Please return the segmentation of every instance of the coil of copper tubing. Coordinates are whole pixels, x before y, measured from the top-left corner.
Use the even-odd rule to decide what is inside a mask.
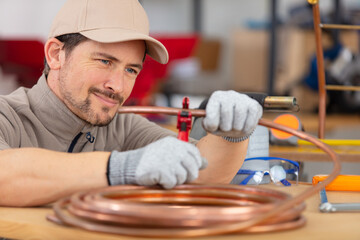
[[[280,125],[261,118],[259,124],[268,127],[288,132],[304,140],[311,142],[327,153],[334,164],[333,169],[326,180],[312,187],[295,197],[289,195],[282,192],[256,186],[218,185],[203,185],[187,184],[178,186],[170,190],[166,190],[156,187],[132,186],[126,185],[109,187],[75,194],[67,198],[62,199],[54,204],[54,215],[47,216],[48,220],[62,224],[69,225],[92,231],[142,237],[157,237],[162,238],[169,237],[173,238],[203,236],[236,233],[266,232],[293,229],[303,226],[307,222],[301,214],[305,207],[304,200],[310,196],[317,193],[336,177],[340,171],[340,165],[337,155],[321,141],[303,132]],[[155,107],[141,107],[140,111],[135,107],[128,107],[125,112],[144,113],[159,113],[172,114],[179,109],[167,109]],[[196,110],[194,115],[205,116],[205,110]]]
[[[250,194],[248,189],[234,189],[216,186],[208,186],[184,185],[165,192],[160,189],[141,189],[128,191],[123,186],[118,189],[114,188],[108,193],[103,192],[84,196],[80,194],[72,196],[70,200],[72,204],[69,208],[69,212],[75,215],[95,220],[100,216],[86,211],[94,210],[98,213],[106,213],[102,216],[102,220],[106,222],[137,225],[141,226],[158,227],[202,227],[210,225],[220,224],[248,220],[255,214],[270,210],[272,204],[279,200],[284,200],[288,198],[288,195],[274,194],[267,191],[267,195],[260,195],[259,192]],[[291,220],[302,211],[305,205],[301,204],[296,209],[292,209],[281,214],[277,220]],[[227,214],[221,214],[218,209],[212,206],[228,206],[224,208],[219,210]],[[202,206],[201,208],[192,208],[191,205]],[[149,204],[154,205],[149,209]],[[142,203],[149,203],[147,206]],[[273,223],[277,222],[272,218]],[[243,207],[248,205],[248,209]]]

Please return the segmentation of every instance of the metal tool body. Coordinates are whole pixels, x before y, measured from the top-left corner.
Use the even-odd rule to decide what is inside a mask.
[[[331,183],[327,184],[325,188],[320,191],[320,197],[321,203],[319,206],[319,210],[324,213],[339,212],[349,212],[360,211],[360,203],[330,203],[327,197],[326,190],[333,191],[360,191],[360,176],[354,175],[338,175]],[[312,180],[312,184],[315,185],[325,180],[329,175],[315,175]]]
[[[319,209],[320,211],[325,213],[340,212],[347,212],[360,211],[360,203],[332,203],[328,202],[328,201],[325,188],[320,191],[320,195],[321,203],[319,207]]]

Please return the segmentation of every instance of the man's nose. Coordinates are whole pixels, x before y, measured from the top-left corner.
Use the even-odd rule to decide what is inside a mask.
[[[114,71],[109,77],[108,81],[105,83],[105,87],[108,88],[109,88],[115,92],[116,93],[120,93],[124,91],[124,88],[125,76],[123,71]]]

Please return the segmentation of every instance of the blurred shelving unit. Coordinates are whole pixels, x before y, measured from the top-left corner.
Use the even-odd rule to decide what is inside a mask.
[[[307,131],[318,132],[318,137],[326,143],[330,145],[332,149],[336,152],[342,164],[342,174],[358,175],[359,171],[360,148],[359,139],[344,139],[343,136],[354,136],[358,138],[356,134],[358,128],[353,128],[353,126],[359,126],[359,116],[348,116],[345,118],[341,115],[330,115],[327,119],[326,129],[325,127],[326,109],[326,99],[327,91],[360,91],[360,86],[354,86],[332,85],[326,83],[325,78],[325,71],[323,49],[322,33],[323,29],[332,29],[336,31],[335,41],[339,41],[338,31],[349,30],[360,30],[360,26],[354,25],[347,25],[339,24],[339,7],[340,0],[334,0],[336,12],[334,24],[324,24],[320,22],[319,0],[308,0],[308,3],[312,5],[315,38],[316,54],[316,60],[318,72],[319,100],[318,104],[319,110],[317,115],[310,114],[302,116],[302,123],[307,127]],[[300,144],[296,146],[270,146],[270,156],[286,158],[301,162],[304,162],[303,169],[304,174],[301,180],[311,182],[312,176],[320,173],[330,172],[332,165],[328,162],[328,158],[315,146],[304,144]],[[324,139],[325,133],[325,129],[330,130],[330,135],[337,136],[333,139]],[[331,140],[336,140],[330,144]],[[319,122],[316,124],[316,119]],[[347,131],[351,131],[351,134]]]
[[[314,26],[316,46],[316,54],[318,74],[319,98],[319,108],[318,119],[319,121],[318,136],[320,139],[324,139],[325,131],[326,107],[326,91],[360,91],[360,86],[353,86],[331,85],[326,85],[325,74],[324,59],[322,41],[322,29],[350,30],[360,30],[360,25],[353,25],[331,24],[322,24],[321,21],[319,7],[319,0],[308,0],[308,3],[312,5],[313,13]]]

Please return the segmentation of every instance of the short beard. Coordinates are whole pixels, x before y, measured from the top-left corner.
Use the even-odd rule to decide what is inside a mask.
[[[67,105],[71,105],[74,108],[78,109],[82,114],[80,115],[74,112],[73,113],[86,122],[92,125],[101,127],[107,125],[112,121],[115,116],[115,114],[113,117],[109,116],[101,121],[100,115],[94,112],[91,108],[91,100],[89,99],[90,95],[84,100],[86,101],[79,102],[74,99],[69,92],[64,92],[64,100]],[[105,113],[109,113],[109,108],[105,107],[102,107],[101,111]]]
[[[89,89],[87,98],[83,101],[79,101],[74,98],[71,92],[67,90],[65,81],[63,77],[66,77],[66,73],[65,76],[60,76],[60,90],[64,98],[64,102],[71,111],[80,118],[89,124],[100,127],[108,125],[114,118],[116,114],[113,116],[108,115],[105,119],[101,120],[100,114],[96,113],[91,107],[91,103],[90,96],[93,93],[99,93],[105,96],[119,101],[119,103],[121,106],[124,100],[123,97],[112,93],[108,91],[102,91],[98,89],[93,87]],[[111,110],[109,108],[104,106],[101,110],[103,113],[107,113]],[[74,111],[76,108],[78,111]]]

